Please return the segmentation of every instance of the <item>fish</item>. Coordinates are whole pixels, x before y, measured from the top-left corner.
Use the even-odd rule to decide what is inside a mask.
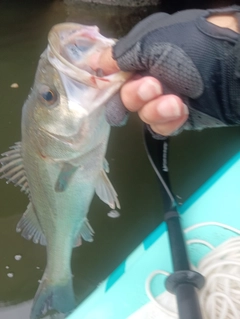
[[[92,199],[95,194],[112,209],[120,208],[118,197],[116,192],[108,178],[109,166],[105,157],[110,131],[110,127],[105,116],[105,106],[107,102],[131,76],[131,73],[120,71],[110,75],[100,74],[89,66],[89,61],[103,50],[114,45],[116,40],[107,38],[101,35],[97,26],[87,26],[75,23],[63,23],[53,26],[48,35],[48,45],[40,57],[33,86],[27,99],[23,106],[21,124],[21,141],[14,144],[0,159],[1,166],[0,170],[1,178],[7,179],[7,183],[11,182],[16,186],[20,186],[22,191],[27,194],[29,201],[27,208],[17,225],[16,230],[26,239],[46,246],[47,262],[43,276],[33,301],[30,318],[35,319],[43,316],[50,311],[69,314],[76,306],[72,280],[71,261],[72,248],[82,245],[82,239],[89,242],[93,241],[94,231],[90,225],[87,216]]]

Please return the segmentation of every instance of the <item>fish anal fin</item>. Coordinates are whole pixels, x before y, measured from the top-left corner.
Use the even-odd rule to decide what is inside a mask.
[[[18,223],[16,227],[16,231],[21,233],[21,234],[24,238],[28,240],[32,240],[35,243],[39,243],[42,245],[46,245],[46,239],[44,234],[43,233],[37,217],[33,206],[31,202],[30,202],[27,208],[27,209]]]
[[[97,181],[95,188],[96,193],[102,201],[109,205],[111,207],[110,208],[114,209],[116,207],[120,209],[120,204],[117,197],[117,194],[111,183],[106,174],[104,170],[102,170],[99,175]]]
[[[82,245],[82,239],[81,235],[78,235],[74,243],[73,247],[78,247]]]
[[[93,239],[94,231],[89,223],[87,219],[86,218],[82,225],[76,238],[74,245],[74,247],[77,247],[81,245],[82,243],[82,237],[85,241],[92,242],[93,242]]]
[[[24,168],[21,152],[21,142],[17,142],[14,146],[10,147],[10,150],[2,154],[1,153],[2,157],[0,158],[0,162],[2,166],[0,169],[0,174],[3,174],[0,176],[1,180],[3,178],[7,179],[7,183],[13,182],[12,183],[16,186],[20,186],[22,191],[24,191],[28,195],[29,191],[28,183]]]

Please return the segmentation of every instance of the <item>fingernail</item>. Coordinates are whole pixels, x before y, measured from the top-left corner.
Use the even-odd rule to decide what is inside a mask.
[[[137,93],[141,100],[144,101],[149,101],[162,93],[161,85],[150,79],[147,80],[145,80],[144,83],[142,83],[138,89]]]
[[[164,117],[165,118],[177,118],[184,114],[189,114],[187,106],[184,103],[183,106],[183,110],[177,101],[176,99],[172,98],[169,97],[168,99],[163,101],[157,106],[157,110],[160,116]]]

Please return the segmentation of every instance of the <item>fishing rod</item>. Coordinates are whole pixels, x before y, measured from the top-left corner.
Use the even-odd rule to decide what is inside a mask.
[[[164,139],[156,139],[155,140],[145,124],[144,129],[144,141],[147,154],[151,164],[159,180],[163,199],[164,211],[164,219],[167,225],[169,239],[174,272],[166,278],[165,286],[168,291],[176,296],[178,311],[180,319],[202,319],[201,311],[197,294],[196,288],[201,289],[204,284],[204,277],[199,273],[190,269],[188,257],[179,214],[177,210],[177,204],[171,188],[168,171],[168,153],[169,143],[168,138]]]

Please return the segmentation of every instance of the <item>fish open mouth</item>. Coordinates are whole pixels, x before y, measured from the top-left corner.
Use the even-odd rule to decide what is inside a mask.
[[[99,82],[110,82],[110,78],[102,76],[105,74],[100,74],[99,71],[95,72],[89,65],[89,59],[91,59],[93,55],[96,55],[104,49],[112,46],[115,42],[114,40],[106,38],[99,33],[98,27],[94,26],[86,26],[74,23],[62,23],[53,27],[49,33],[48,39],[49,43],[47,53],[49,62],[59,71],[75,80],[94,87],[98,86]]]

